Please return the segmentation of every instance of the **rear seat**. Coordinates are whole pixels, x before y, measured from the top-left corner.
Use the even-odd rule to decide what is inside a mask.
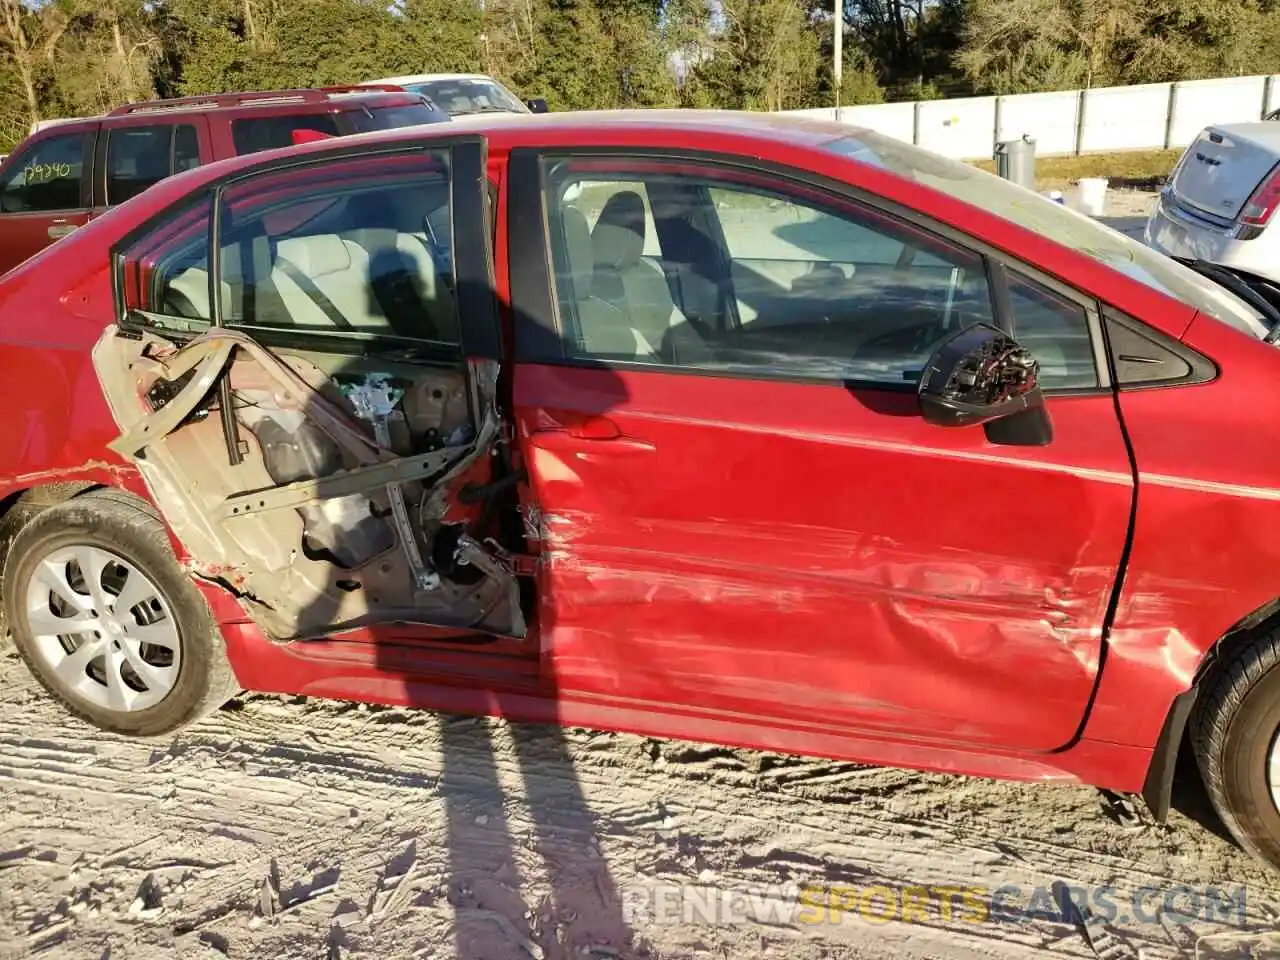
[[[301,327],[345,329],[369,332],[392,330],[403,336],[430,337],[456,343],[458,334],[451,294],[439,280],[424,240],[392,231],[375,242],[369,231],[354,231],[352,235],[366,240],[372,248],[334,234],[284,239],[276,244],[269,277],[290,323]],[[169,281],[169,290],[188,302],[180,312],[206,318],[211,317],[206,269],[190,268]],[[233,245],[223,249],[224,275],[238,275],[238,249]],[[233,304],[233,287],[223,282],[223,303]]]
[[[371,301],[384,314],[391,313],[387,320],[403,335],[426,337],[452,343],[458,342],[459,333],[453,295],[433,260],[425,234],[411,234],[384,227],[368,227],[347,232],[344,239],[365,253],[365,283],[370,286]],[[396,286],[402,282],[408,285],[403,288]]]
[[[164,309],[177,315],[194,319],[211,319],[212,313],[209,297],[209,275],[205,268],[194,267],[181,272],[169,281],[165,293],[168,304]],[[228,247],[222,251],[224,270],[231,275],[238,275],[240,271],[238,248]],[[230,285],[222,282],[222,296],[224,304],[229,303],[232,293]],[[176,298],[169,296],[176,293]]]
[[[330,234],[286,239],[277,244],[271,280],[293,323],[302,327],[350,329],[371,331],[386,328],[389,322],[369,292],[369,254],[359,246],[336,235]]]

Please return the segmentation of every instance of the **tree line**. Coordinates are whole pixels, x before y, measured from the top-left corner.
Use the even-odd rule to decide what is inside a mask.
[[[832,105],[835,101],[832,64],[833,2],[828,0],[0,0],[0,150],[12,146],[39,119],[97,114],[130,100],[204,93],[348,83],[403,73],[460,71],[492,73],[525,97],[544,96],[553,110],[672,106],[773,110]],[[993,93],[1010,93],[1274,72],[1280,69],[1280,0],[845,0],[841,103],[853,104]]]

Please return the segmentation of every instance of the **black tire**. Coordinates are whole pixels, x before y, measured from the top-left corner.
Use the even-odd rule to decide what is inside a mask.
[[[1280,626],[1259,636],[1229,658],[1209,676],[1196,709],[1191,731],[1192,745],[1208,795],[1225,826],[1245,850],[1280,871],[1280,813],[1269,785],[1269,766],[1272,747],[1280,733]]]
[[[164,524],[152,506],[123,491],[104,489],[90,492],[42,511],[21,530],[10,546],[4,566],[3,601],[17,651],[40,684],[74,716],[108,732],[141,737],[162,736],[201,719],[221,706],[239,690],[219,631],[200,592],[181,569],[173,553]],[[109,550],[136,566],[163,594],[177,627],[181,652],[176,681],[166,697],[148,708],[130,712],[112,710],[75,693],[51,671],[35,648],[24,601],[28,583],[38,564],[54,550],[75,545],[95,546]]]

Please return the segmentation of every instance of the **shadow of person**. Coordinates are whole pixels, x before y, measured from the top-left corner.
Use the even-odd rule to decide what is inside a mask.
[[[1223,823],[1213,806],[1199,770],[1189,740],[1183,743],[1178,753],[1172,787],[1171,807],[1231,846],[1239,849],[1239,845]]]
[[[449,896],[454,912],[456,957],[476,960],[534,956],[550,958],[635,955],[621,900],[602,849],[596,820],[578,781],[569,742],[560,728],[519,721],[497,727],[475,720],[442,717],[443,773],[439,787],[445,804],[449,870]],[[523,803],[510,798],[503,782],[517,777],[523,786]],[[509,734],[510,746],[499,743]]]
[[[531,564],[514,575],[509,557],[528,556],[518,451],[499,438],[456,477],[452,466],[441,471],[448,481],[430,477],[399,485],[406,509],[400,517],[387,487],[363,490],[368,512],[349,527],[300,510],[308,528],[302,552],[332,564],[330,583],[298,617],[312,626],[309,635],[367,667],[358,681],[332,677],[332,686],[357,691],[358,698],[439,712],[442,771],[437,791],[444,807],[447,900],[453,916],[453,955],[464,960],[636,956],[623,905],[601,846],[597,821],[576,773],[570,741],[557,723],[559,693],[539,631],[539,611],[545,603]],[[436,402],[441,394],[471,395],[471,437],[480,434],[487,403],[510,412],[513,400],[508,369],[497,382],[493,397],[485,398],[481,382],[461,383],[458,368],[419,366],[384,352],[362,356],[327,354],[321,361],[326,377],[340,385],[348,420],[382,447],[389,436],[401,457],[442,449],[439,425],[428,435],[417,412],[404,410],[404,404]],[[428,612],[419,618],[404,598],[412,596],[412,556],[403,549],[403,519],[407,516],[422,563],[455,596],[483,596],[486,615],[506,602],[519,608],[487,619],[457,610],[443,618],[430,588],[417,594]],[[384,388],[388,374],[403,385],[397,424],[371,422],[361,390],[373,382]],[[492,573],[484,561],[462,559],[462,543],[484,548],[505,589],[479,594],[472,589]],[[393,568],[404,572],[404,583],[376,578],[378,587],[361,584],[362,571]],[[309,417],[293,438],[301,448],[318,449],[314,426],[324,419]],[[360,591],[370,614],[337,623],[352,607],[342,599]],[[391,532],[392,547],[367,529],[370,515]],[[399,592],[393,615],[382,616],[390,598],[372,592],[391,588]],[[406,865],[387,863],[387,877],[403,875]],[[289,438],[275,436],[270,449],[285,450]],[[309,639],[292,641],[304,655]],[[414,840],[420,852],[427,838]]]

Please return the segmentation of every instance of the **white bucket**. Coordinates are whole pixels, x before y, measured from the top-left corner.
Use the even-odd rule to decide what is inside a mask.
[[[1078,207],[1080,211],[1091,217],[1100,217],[1104,215],[1108,182],[1107,178],[1084,178],[1077,181],[1078,191]]]

